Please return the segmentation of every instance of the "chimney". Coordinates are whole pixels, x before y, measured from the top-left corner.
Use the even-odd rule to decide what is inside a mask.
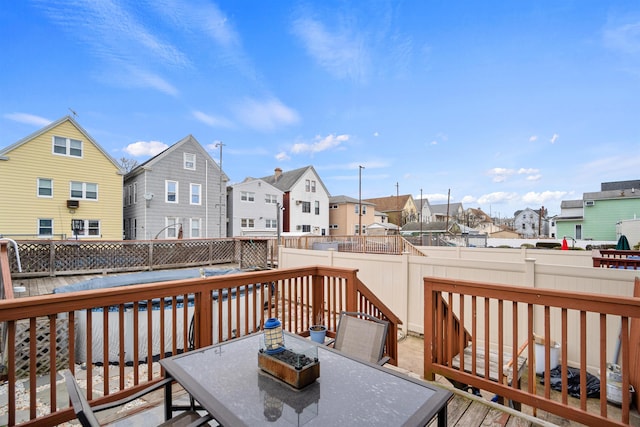
[[[274,173],[275,171],[275,181],[277,182],[280,177],[282,173],[282,169],[278,167],[276,167]]]

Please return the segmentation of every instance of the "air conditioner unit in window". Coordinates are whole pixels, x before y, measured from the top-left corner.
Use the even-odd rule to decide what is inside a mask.
[[[297,225],[296,228],[296,230],[301,230],[302,228],[302,226],[301,225]]]
[[[67,203],[67,208],[71,209],[75,209],[79,208],[79,201],[77,200],[67,200],[66,205]]]
[[[595,205],[595,201],[593,200],[586,200],[584,204],[586,205],[584,206],[590,207]]]
[[[296,200],[296,205],[299,205],[303,202],[301,200]]]

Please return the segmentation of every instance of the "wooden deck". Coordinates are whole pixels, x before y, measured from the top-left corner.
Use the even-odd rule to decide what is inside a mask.
[[[489,398],[477,397],[453,388],[444,378],[439,378],[440,386],[454,390],[454,397],[448,407],[448,426],[531,426],[536,425],[547,426],[560,424],[569,425],[565,420],[559,419],[553,424],[516,411],[496,403],[491,402]],[[399,367],[394,367],[387,364],[386,366],[400,371],[415,378],[421,379],[423,366],[423,341],[420,337],[408,336],[398,344],[399,358]],[[21,279],[15,280],[14,285],[26,287],[26,291],[16,297],[32,296],[52,293],[53,289],[95,277],[96,275],[83,276],[67,276]],[[162,398],[159,394],[156,399],[148,402],[148,408],[140,413],[140,408],[135,409],[132,415],[118,421],[117,425],[125,427],[135,425],[140,420],[148,421],[156,416],[160,422],[162,415]]]

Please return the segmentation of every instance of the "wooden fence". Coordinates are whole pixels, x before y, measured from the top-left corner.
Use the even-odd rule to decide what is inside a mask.
[[[6,325],[6,380],[8,385],[6,421],[7,425],[53,425],[74,419],[73,411],[58,399],[57,371],[64,368],[75,371],[86,365],[87,397],[94,404],[107,403],[133,393],[161,378],[159,370],[147,365],[164,357],[259,331],[267,317],[278,317],[287,331],[304,335],[319,316],[324,318],[330,332],[335,333],[340,311],[362,311],[390,322],[385,354],[390,357],[390,363],[397,364],[397,335],[399,319],[357,279],[357,270],[327,267],[306,267],[261,271],[67,293],[0,301],[0,322]],[[17,398],[18,382],[28,393],[28,415],[26,420],[18,417]],[[20,328],[27,330],[31,338],[22,349],[17,334]],[[36,394],[37,390],[49,386],[48,399]],[[130,383],[125,374],[125,366],[132,366],[133,374]],[[27,369],[18,375],[18,363],[26,363]]]
[[[594,252],[592,256],[593,263],[593,267],[608,268],[631,269],[637,270],[640,269],[640,251],[607,249],[601,249]]]

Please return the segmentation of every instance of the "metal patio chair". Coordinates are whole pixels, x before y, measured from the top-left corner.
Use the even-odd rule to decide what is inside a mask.
[[[340,319],[336,333],[336,338],[326,343],[329,345],[333,344],[334,348],[348,355],[374,364],[383,365],[389,361],[390,357],[383,357],[384,348],[386,340],[389,323],[365,313],[355,312],[346,312],[342,311],[340,315]]]

